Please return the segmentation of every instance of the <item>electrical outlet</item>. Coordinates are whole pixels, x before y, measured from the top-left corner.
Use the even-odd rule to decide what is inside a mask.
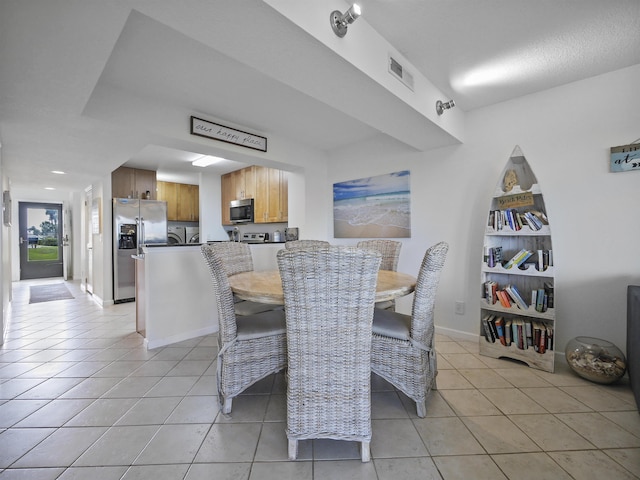
[[[463,315],[465,311],[465,302],[461,301],[455,301],[455,313],[459,315]]]

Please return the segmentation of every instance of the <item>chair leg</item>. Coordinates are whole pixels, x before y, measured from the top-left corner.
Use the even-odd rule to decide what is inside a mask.
[[[362,442],[361,443],[361,454],[362,462],[368,462],[371,460],[370,451],[370,442],[364,441]]]
[[[298,441],[294,439],[289,439],[288,442],[288,456],[289,460],[296,460],[297,456],[298,445]]]
[[[232,398],[224,398],[223,408],[222,409],[222,413],[227,414],[231,413],[232,407]]]
[[[416,402],[417,414],[418,417],[423,418],[426,416],[426,401],[422,400],[424,401],[418,402]]]

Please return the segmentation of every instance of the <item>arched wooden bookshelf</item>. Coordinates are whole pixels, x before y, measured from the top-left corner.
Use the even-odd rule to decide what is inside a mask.
[[[543,196],[536,178],[520,148],[516,146],[501,174],[492,197],[486,224],[481,272],[482,280],[482,295],[480,313],[480,354],[495,358],[508,358],[518,360],[532,367],[550,372],[554,372],[555,299],[553,253],[550,228]]]

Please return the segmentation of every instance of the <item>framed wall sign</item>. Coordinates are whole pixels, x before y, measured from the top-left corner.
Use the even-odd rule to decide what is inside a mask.
[[[614,173],[635,170],[640,171],[640,143],[633,143],[627,145],[611,147],[610,171]]]
[[[267,138],[265,137],[246,132],[191,116],[191,134],[241,146],[265,152],[267,151]]]

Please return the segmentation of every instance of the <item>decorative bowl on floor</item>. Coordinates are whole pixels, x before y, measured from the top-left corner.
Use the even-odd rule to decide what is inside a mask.
[[[609,384],[614,382],[621,378],[626,372],[626,360],[621,350],[613,344],[605,340],[589,337],[581,337],[572,338],[567,344],[565,350],[565,354],[567,362],[571,369],[580,376],[591,381],[602,384]]]

